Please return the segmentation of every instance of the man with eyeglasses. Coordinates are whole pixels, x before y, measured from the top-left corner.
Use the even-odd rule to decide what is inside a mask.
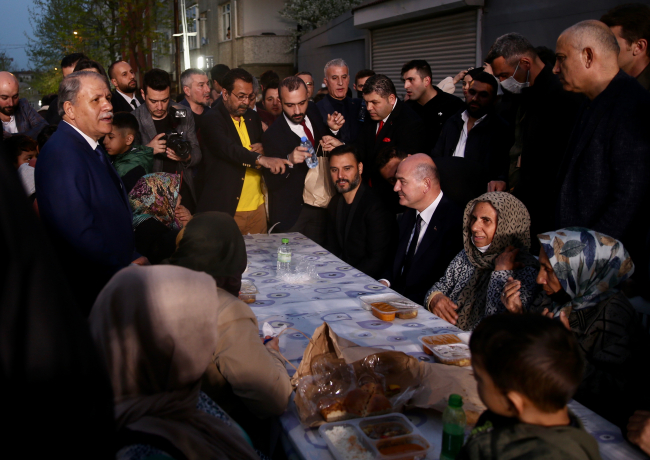
[[[196,212],[217,211],[225,212],[234,217],[242,234],[267,233],[267,219],[262,182],[261,168],[268,168],[272,174],[284,173],[286,166],[290,164],[286,159],[265,157],[261,141],[263,130],[259,115],[248,106],[254,96],[252,75],[243,69],[237,68],[229,71],[223,78],[222,103],[206,114],[202,138],[205,160],[201,166],[199,173],[202,177],[203,187]]]
[[[303,80],[307,88],[308,94],[308,100],[311,101],[313,100],[314,87],[314,83],[313,76],[311,72],[305,71],[304,71],[297,73],[296,76]]]

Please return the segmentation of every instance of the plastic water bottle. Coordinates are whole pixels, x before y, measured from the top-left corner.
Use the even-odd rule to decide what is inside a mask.
[[[367,105],[365,99],[362,99],[361,103],[361,107],[359,112],[358,117],[359,122],[364,122],[367,109]]]
[[[317,167],[319,163],[318,158],[314,149],[311,143],[306,137],[301,137],[301,147],[306,148],[311,155],[311,157],[306,157],[305,162],[310,169]]]
[[[466,422],[466,414],[462,408],[463,404],[462,396],[456,394],[451,394],[449,398],[448,405],[444,412],[442,417],[443,425],[442,446],[440,460],[454,460],[461,449],[463,445]]]
[[[280,277],[286,274],[290,273],[291,259],[292,251],[288,244],[290,240],[287,238],[282,238],[282,244],[278,247],[277,258],[277,276]]]

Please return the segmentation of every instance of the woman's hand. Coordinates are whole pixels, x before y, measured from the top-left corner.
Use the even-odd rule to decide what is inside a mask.
[[[448,297],[443,294],[438,294],[432,298],[429,305],[429,309],[432,313],[441,318],[447,321],[455,326],[458,315],[456,311],[459,307],[451,301]]]
[[[514,313],[522,313],[523,308],[522,303],[520,296],[521,282],[510,277],[509,277],[504,287],[503,291],[501,295],[501,300],[504,305],[509,312]]]
[[[513,247],[515,246],[508,246],[503,253],[498,256],[495,262],[495,271],[512,270],[523,267],[521,263],[515,261],[519,251],[520,250]]]
[[[571,329],[568,318],[564,311],[561,311],[559,317],[559,318],[561,322],[565,327],[567,329],[571,332]],[[544,309],[541,314],[549,318],[553,319],[555,318],[553,312],[550,312],[548,308],[544,308]]]
[[[458,73],[454,78],[453,76],[453,83],[456,84],[463,79],[469,70],[473,69],[473,67],[468,68],[470,69],[463,70]]]
[[[181,205],[178,205],[175,210],[175,215],[176,217],[181,223],[184,226],[188,223],[192,216],[188,209]]]
[[[279,352],[279,337],[275,337],[267,336],[263,338],[261,338],[261,339],[265,347],[272,349]],[[264,343],[265,339],[266,340],[270,339],[268,342]]]
[[[627,435],[629,441],[638,446],[647,454],[650,455],[650,411],[637,410],[630,418],[627,427],[628,432]]]

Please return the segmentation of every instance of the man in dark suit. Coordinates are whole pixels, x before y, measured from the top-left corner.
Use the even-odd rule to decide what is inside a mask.
[[[370,187],[360,181],[364,165],[359,161],[354,146],[342,145],[330,151],[330,171],[331,177],[339,193],[332,198],[328,207],[327,237],[324,247],[345,262],[374,278],[378,278],[383,272],[394,253],[394,244],[397,234],[397,222],[394,216],[379,199]]]
[[[211,107],[212,108],[216,107],[217,103],[220,102],[221,98],[223,77],[231,70],[227,65],[223,64],[215,64],[210,71],[210,75],[212,82],[212,89],[211,93],[213,100]]]
[[[108,69],[108,75],[115,89],[112,93],[112,103],[114,112],[131,112],[144,103],[142,97],[138,94],[137,83],[133,69],[127,62],[120,60],[112,63]]]
[[[262,134],[262,126],[258,114],[249,108],[249,102],[254,96],[252,75],[243,69],[238,68],[230,70],[223,78],[222,102],[206,113],[204,121],[205,130],[202,135],[203,143],[204,161],[200,168],[204,184],[197,208],[198,212],[213,211],[225,212],[233,216],[243,234],[266,232],[267,219],[261,183],[262,179],[261,168],[270,169],[273,174],[284,172],[289,160],[266,156],[261,142]]]
[[[509,151],[513,141],[512,131],[506,121],[495,113],[497,98],[498,83],[493,75],[482,72],[475,75],[471,85],[467,92],[467,109],[454,115],[446,122],[436,145],[432,153],[432,158],[445,157],[454,157],[463,158],[470,169],[472,164],[480,167],[482,174],[481,183],[476,184],[466,183],[466,187],[475,189],[475,194],[473,198],[485,192],[500,191],[505,191],[509,172]],[[463,174],[453,180],[464,182]]]
[[[432,159],[427,154],[417,154],[407,158],[401,162],[395,176],[397,180],[394,190],[399,194],[401,204],[411,209],[404,214],[399,222],[399,231],[398,244],[393,263],[384,271],[384,277],[380,282],[415,302],[424,306],[426,292],[444,273],[450,262],[462,248],[462,231],[463,211],[441,192],[437,169]]]
[[[564,31],[557,41],[557,61],[554,70],[566,90],[585,94],[589,100],[583,106],[569,142],[569,146],[560,170],[560,191],[556,211],[556,228],[575,226],[586,227],[621,240],[633,259],[638,273],[647,273],[648,261],[643,249],[647,227],[647,205],[650,193],[650,95],[636,80],[619,69],[617,61],[619,48],[616,38],[609,28],[599,21],[583,21]]]
[[[303,80],[295,75],[284,79],[279,86],[283,112],[276,121],[264,134],[262,138],[265,153],[269,158],[288,159],[292,166],[285,173],[276,175],[265,172],[265,178],[269,193],[269,203],[270,225],[278,224],[273,230],[279,232],[299,232],[320,244],[324,242],[326,215],[325,208],[320,208],[303,203],[305,178],[309,169],[305,163],[305,158],[310,156],[306,148],[300,146],[303,137],[311,142],[316,151],[323,140],[326,145],[320,148],[330,149],[340,143],[332,134],[322,119],[315,105],[308,100],[308,90]],[[331,129],[340,129],[343,118],[339,115],[329,118]]]
[[[137,263],[147,263],[135,253],[131,209],[123,184],[98,142],[100,138],[111,132],[112,108],[110,101],[110,91],[104,78],[94,72],[78,72],[69,76],[61,83],[59,91],[60,111],[63,121],[40,153],[35,173],[35,180],[39,193],[39,212],[44,225],[56,249],[79,305],[87,315],[90,310],[96,296],[113,274],[133,261]]]
[[[68,75],[73,72],[76,65],[80,60],[89,58],[83,53],[72,53],[64,57],[61,62],[61,70],[64,79]],[[61,120],[58,110],[58,95],[56,95],[50,102],[48,110],[44,118],[51,125],[58,125]]]
[[[393,147],[407,154],[423,153],[425,148],[425,128],[421,118],[404,103],[397,98],[395,86],[389,78],[380,74],[371,77],[364,83],[363,96],[367,104],[368,116],[365,120],[357,145],[359,157],[366,167],[366,173],[365,178],[382,200],[389,205],[389,209],[394,212],[398,210],[397,199],[390,185],[383,180],[376,163],[379,152],[386,147]]]
[[[432,71],[426,60],[413,60],[405,63],[401,70],[401,74],[405,89],[409,98],[406,104],[418,114],[426,126],[424,152],[428,154],[432,151],[437,142],[444,124],[452,116],[464,108],[463,100],[453,95],[446,93],[432,83]]]

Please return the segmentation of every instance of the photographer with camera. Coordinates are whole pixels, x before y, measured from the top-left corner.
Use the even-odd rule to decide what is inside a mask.
[[[142,92],[145,103],[133,111],[139,123],[142,143],[153,149],[154,153],[153,171],[184,175],[181,188],[182,204],[193,214],[196,207],[196,196],[193,178],[192,169],[201,161],[201,152],[195,132],[195,124],[191,111],[181,104],[171,103],[170,94],[171,79],[168,73],[160,69],[153,69],[145,73]]]

